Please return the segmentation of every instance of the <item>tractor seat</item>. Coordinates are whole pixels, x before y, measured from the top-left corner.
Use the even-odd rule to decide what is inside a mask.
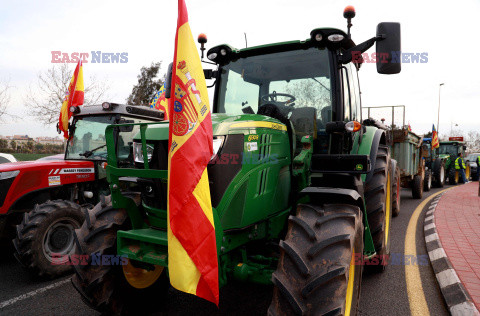
[[[316,108],[312,107],[302,107],[300,108],[295,108],[291,113],[290,120],[295,129],[296,141],[296,154],[301,151],[302,147],[301,140],[303,136],[311,135],[314,141],[317,137],[317,112]]]

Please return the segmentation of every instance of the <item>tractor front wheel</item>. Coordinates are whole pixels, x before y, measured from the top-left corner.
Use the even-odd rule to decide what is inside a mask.
[[[122,257],[116,260],[117,264],[92,264],[92,258],[88,259],[85,265],[81,264],[82,256],[116,256],[116,238],[118,230],[127,230],[132,228],[125,209],[113,209],[111,202],[111,197],[107,196],[104,201],[98,204],[88,212],[88,216],[81,228],[75,231],[75,249],[71,259],[72,265],[76,260],[80,265],[73,265],[75,274],[72,278],[72,283],[86,304],[102,313],[119,315],[130,314],[146,314],[152,312],[151,308],[159,308],[166,299],[169,283],[165,267],[139,263]],[[99,260],[103,262],[103,257]]]
[[[28,213],[25,213],[22,221],[17,227],[17,232],[13,242],[15,249],[15,256],[20,263],[30,272],[34,275],[44,276],[51,278],[57,277],[71,271],[71,267],[68,264],[68,255],[73,252],[74,244],[74,230],[78,228],[82,225],[84,218],[81,205],[65,200],[53,200],[41,204],[37,204],[33,210]]]
[[[421,175],[415,175],[413,180],[412,187],[412,197],[415,199],[421,199],[423,195],[424,184],[424,180],[422,179]]]
[[[456,169],[452,167],[449,171],[448,174],[448,178],[450,186],[451,185],[457,185],[459,182],[459,173]]]
[[[398,164],[395,169],[394,180],[392,188],[392,216],[394,216],[395,217],[399,215],[400,211],[400,188],[401,190],[400,181],[400,176],[401,178],[400,171]]]
[[[359,207],[345,204],[333,204],[322,206],[307,204],[299,204],[297,208],[297,215],[289,217],[289,227],[285,240],[280,242],[281,255],[277,269],[272,276],[274,286],[273,299],[268,311],[268,315],[356,315],[358,307],[362,275],[363,241],[363,231],[362,214]]]
[[[365,189],[365,201],[369,226],[372,236],[377,258],[372,258],[372,262],[381,262],[377,265],[369,265],[365,268],[372,272],[381,272],[385,270],[387,262],[385,261],[390,253],[390,227],[392,216],[391,204],[392,191],[392,187],[391,183],[393,176],[390,166],[390,156],[388,147],[384,145],[379,145],[373,172],[371,176],[367,177]]]
[[[441,158],[437,158],[434,162],[433,169],[434,182],[434,186],[440,188],[444,186],[446,177],[445,170],[444,162]]]
[[[427,192],[431,190],[432,184],[432,174],[431,170],[425,170],[424,187],[424,192]]]

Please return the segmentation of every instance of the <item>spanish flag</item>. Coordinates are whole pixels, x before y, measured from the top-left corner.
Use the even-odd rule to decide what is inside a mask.
[[[81,59],[77,65],[68,87],[61,109],[59,119],[59,128],[64,134],[64,138],[67,139],[69,138],[68,133],[68,123],[73,113],[69,111],[72,106],[79,106],[83,104],[84,100],[84,92],[83,71],[83,67]]]
[[[439,147],[439,142],[437,132],[435,129],[435,127],[433,123],[432,130],[432,139],[431,143],[432,149],[435,149]]]
[[[218,305],[219,301],[218,262],[215,229],[208,180],[207,165],[213,153],[212,123],[205,79],[198,52],[189,26],[187,10],[184,0],[178,0],[178,15],[171,89],[171,97],[169,101],[170,124],[168,182],[168,259],[169,275],[172,286],[181,291],[199,296]]]
[[[150,108],[152,108],[163,111],[164,113],[164,120],[169,120],[168,105],[168,101],[165,96],[165,90],[164,85],[162,85],[158,92],[155,95],[151,103],[150,104]]]

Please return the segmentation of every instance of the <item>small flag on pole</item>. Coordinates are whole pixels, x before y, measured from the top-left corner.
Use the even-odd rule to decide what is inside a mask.
[[[155,95],[151,103],[150,104],[150,108],[152,108],[163,111],[164,113],[164,120],[169,120],[168,105],[168,101],[165,97],[165,90],[164,85],[162,85],[158,92]]]
[[[81,59],[77,65],[68,87],[61,109],[59,119],[59,124],[58,126],[60,131],[63,131],[65,140],[69,138],[68,133],[68,123],[72,115],[70,108],[73,106],[79,106],[83,104],[84,100],[84,92],[83,71],[83,67]]]
[[[433,149],[435,149],[439,147],[439,142],[437,132],[435,129],[435,127],[433,123],[432,130],[432,140],[431,145]]]

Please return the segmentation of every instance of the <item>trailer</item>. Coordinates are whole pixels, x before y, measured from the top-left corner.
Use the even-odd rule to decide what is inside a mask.
[[[388,130],[387,135],[387,142],[390,148],[392,157],[396,160],[400,169],[400,186],[404,188],[411,188],[413,198],[417,199],[421,199],[423,195],[423,191],[430,191],[432,180],[431,175],[426,177],[425,168],[425,161],[424,157],[428,156],[428,147],[423,145],[423,138],[410,130],[410,126],[405,124],[405,105],[392,106],[368,107],[364,108],[367,112],[367,117],[375,119],[380,119],[384,125],[387,117],[391,115],[391,124],[386,126]],[[395,114],[401,117],[400,121],[395,121]]]

